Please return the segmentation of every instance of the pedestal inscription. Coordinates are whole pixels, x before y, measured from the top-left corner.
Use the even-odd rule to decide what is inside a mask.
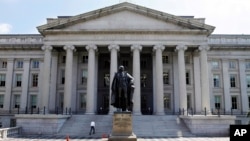
[[[135,134],[133,134],[132,129],[132,116],[131,112],[115,112],[113,116],[113,123],[112,132],[110,136],[109,141],[129,141],[136,141],[137,139]]]

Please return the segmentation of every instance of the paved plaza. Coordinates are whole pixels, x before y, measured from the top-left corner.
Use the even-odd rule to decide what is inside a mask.
[[[138,141],[229,141],[229,137],[188,137],[170,138],[152,138],[149,137],[145,138],[138,138]],[[10,137],[6,139],[0,139],[0,140],[9,141],[66,141],[66,137],[56,136],[27,136],[25,137]],[[86,137],[74,136],[76,137],[71,137],[70,136],[69,141],[106,141],[109,139],[105,138],[99,138],[88,136],[90,137]]]

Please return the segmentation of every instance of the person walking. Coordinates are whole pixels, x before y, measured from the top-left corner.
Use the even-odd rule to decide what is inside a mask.
[[[95,134],[95,122],[93,121],[91,121],[90,126],[91,127],[90,130],[89,135],[90,135],[92,134],[90,133]]]

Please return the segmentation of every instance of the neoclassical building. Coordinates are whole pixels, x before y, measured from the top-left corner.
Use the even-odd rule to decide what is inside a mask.
[[[46,113],[54,113],[58,111],[70,111],[74,114],[110,114],[115,110],[110,104],[110,85],[119,65],[124,65],[126,71],[132,75],[135,79],[134,103],[133,114],[139,115],[144,114],[154,114],[158,115],[178,113],[180,109],[186,111],[191,110],[197,114],[205,112],[214,112],[219,109],[224,112],[242,113],[248,111],[250,107],[250,35],[226,35],[212,34],[216,27],[206,24],[204,18],[195,18],[191,16],[177,16],[125,2],[74,16],[60,16],[56,18],[48,18],[46,24],[37,27],[40,34],[21,34],[0,35],[0,113],[4,114],[28,111],[35,111],[39,108]]]

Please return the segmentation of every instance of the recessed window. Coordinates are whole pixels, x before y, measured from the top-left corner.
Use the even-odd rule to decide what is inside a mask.
[[[37,95],[31,95],[30,98],[30,104],[31,108],[36,108],[37,106]]]
[[[164,84],[169,85],[169,72],[163,72],[163,80]]]
[[[4,104],[4,95],[0,95],[0,108],[3,108]]]
[[[214,61],[211,62],[212,66],[212,69],[219,69],[219,62],[214,60]]]
[[[22,74],[16,74],[16,87],[21,87],[22,85]]]
[[[215,105],[216,110],[217,109],[221,109],[221,96],[216,95],[215,97],[214,95],[214,100],[215,104],[214,102]]]
[[[63,68],[61,71],[61,84],[64,84],[65,82],[65,70]]]
[[[235,88],[236,86],[236,74],[230,74],[230,86],[231,88]]]
[[[23,68],[23,61],[21,60],[17,60],[16,64],[16,68]]]
[[[238,100],[237,96],[232,96],[231,99],[231,108],[234,109],[238,109]]]
[[[186,64],[190,64],[190,56],[186,55],[188,56],[185,56],[185,62]]]
[[[4,87],[6,82],[6,75],[4,74],[0,74],[0,87]]]
[[[247,88],[250,88],[250,75],[246,75],[246,78]]]
[[[232,69],[236,69],[236,61],[232,60],[230,60],[229,63],[229,68]]]
[[[32,87],[37,87],[38,85],[38,74],[32,74]]]
[[[87,55],[83,55],[82,58],[82,63],[88,63],[88,56]]]
[[[14,95],[14,108],[20,108],[20,95]]]
[[[33,60],[32,63],[32,68],[39,68],[39,61],[37,60]]]
[[[62,56],[62,63],[65,64],[66,62],[66,56]]]
[[[218,74],[214,74],[213,77],[213,83],[215,88],[218,87],[216,88],[220,87],[220,76]]]
[[[88,73],[86,69],[84,69],[82,70],[82,74],[81,83],[82,85],[87,84],[87,81]]]
[[[2,61],[1,68],[7,68],[7,61]]]
[[[169,56],[167,55],[163,55],[162,58],[162,60],[164,64],[168,64],[169,62]]]
[[[186,84],[189,85],[190,85],[190,72],[188,70],[186,73]]]
[[[246,60],[245,63],[245,65],[246,69],[250,69],[250,60]]]

